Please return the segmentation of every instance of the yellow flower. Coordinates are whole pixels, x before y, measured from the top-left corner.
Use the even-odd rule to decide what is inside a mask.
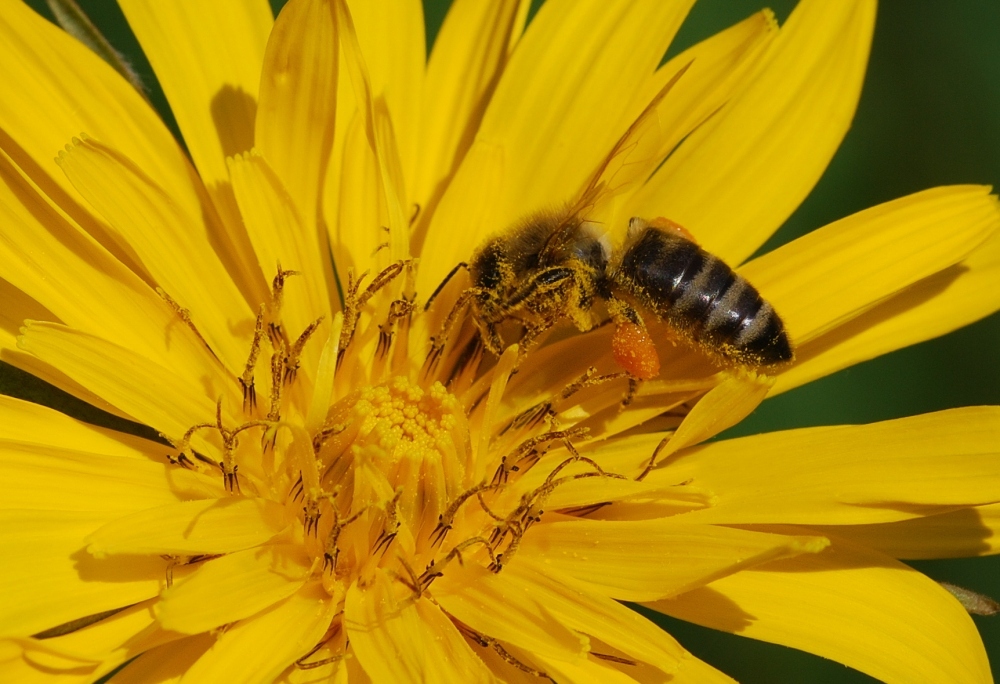
[[[733,264],[744,262],[799,204],[820,176],[849,125],[860,91],[875,16],[874,0],[803,0],[781,30],[765,11],[658,65],[692,0],[548,0],[526,30],[527,2],[456,0],[427,63],[419,2],[292,0],[274,22],[264,0],[159,2],[119,0],[171,103],[190,161],[139,93],[86,48],[15,1],[0,12],[0,69],[7,81],[0,103],[0,341],[4,359],[106,410],[154,428],[160,441],[100,429],[14,398],[0,401],[1,672],[5,681],[91,682],[123,665],[114,682],[517,681],[728,681],[621,600],[716,628],[817,653],[888,681],[989,682],[989,665],[974,624],[950,592],[897,560],[996,553],[1000,520],[1000,409],[969,408],[866,426],[813,428],[703,444],[773,395],[868,358],[954,329],[1000,308],[998,206],[985,187],[931,189],[838,221],[739,268],[778,310],[796,345],[796,362],[769,378],[739,366],[719,370],[699,348],[669,343],[669,330],[654,325],[663,370],[622,407],[628,384],[611,357],[611,325],[580,334],[569,324],[524,353],[514,344],[497,359],[474,344],[473,320],[441,330],[464,285],[461,272],[424,308],[436,285],[488,235],[540,210],[578,201],[595,179],[602,191],[585,213],[620,241],[629,216],[665,216],[685,226],[705,249]]]

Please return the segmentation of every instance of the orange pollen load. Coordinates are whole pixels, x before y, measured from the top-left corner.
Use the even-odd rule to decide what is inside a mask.
[[[612,349],[615,360],[620,367],[639,379],[647,380],[656,377],[660,371],[660,363],[654,342],[646,330],[642,327],[633,323],[624,322],[618,325],[612,339]]]

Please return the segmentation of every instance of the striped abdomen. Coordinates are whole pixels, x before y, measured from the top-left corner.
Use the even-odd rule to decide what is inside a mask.
[[[626,244],[620,260],[611,276],[613,282],[645,308],[697,343],[725,358],[754,367],[778,365],[790,361],[794,356],[782,320],[753,287],[720,259],[701,249],[697,244],[677,234],[641,222]]]

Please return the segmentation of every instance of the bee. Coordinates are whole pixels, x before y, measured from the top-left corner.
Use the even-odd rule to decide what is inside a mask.
[[[519,353],[522,357],[548,329],[566,319],[583,333],[596,325],[595,305],[602,301],[615,327],[611,348],[616,362],[636,381],[658,376],[659,358],[640,311],[666,323],[671,330],[721,363],[757,370],[781,366],[793,360],[792,346],[780,317],[747,280],[733,271],[724,261],[701,248],[683,227],[667,219],[631,218],[624,242],[615,249],[601,224],[586,218],[590,209],[613,194],[617,178],[627,167],[637,176],[654,170],[659,158],[633,159],[658,104],[685,70],[681,70],[654,98],[589,179],[578,200],[563,211],[536,214],[487,239],[473,254],[469,262],[457,265],[432,294],[425,309],[461,267],[469,271],[472,283],[458,298],[433,342],[430,357],[435,363],[442,353],[450,330],[468,306],[484,347],[497,356],[507,347],[498,329],[511,320],[522,324]]]

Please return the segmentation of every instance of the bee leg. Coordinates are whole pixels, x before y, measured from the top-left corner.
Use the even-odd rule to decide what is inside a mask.
[[[424,305],[424,311],[427,311],[433,301],[456,274],[461,269],[468,269],[468,264],[465,262],[460,262],[449,272],[433,292]]]
[[[484,297],[490,294],[478,288],[468,288],[458,298],[442,324],[439,334],[431,339],[431,346],[425,364],[426,372],[432,372],[442,357],[447,341],[452,329],[467,305],[476,297]]]
[[[619,410],[623,410],[630,405],[637,393],[639,388],[644,381],[645,380],[630,375],[628,379],[628,388],[624,398],[620,401]]]
[[[540,336],[552,328],[558,320],[555,318],[545,319],[542,323],[527,326],[524,333],[519,342],[518,357],[514,368],[517,369],[527,354],[539,340]]]

